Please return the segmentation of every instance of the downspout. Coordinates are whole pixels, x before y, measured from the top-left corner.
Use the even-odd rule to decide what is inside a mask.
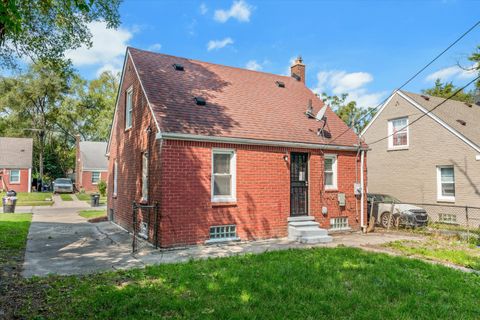
[[[365,152],[363,149],[361,152],[361,170],[360,174],[361,186],[361,211],[360,209],[361,215],[361,219],[360,217],[362,231],[365,232],[364,217],[364,196],[365,192],[364,183],[364,156]]]
[[[155,138],[157,142],[158,140],[160,144],[159,147],[159,166],[160,166],[159,170],[160,196],[158,202],[158,219],[157,224],[158,222],[157,237],[157,244],[161,249],[161,237],[162,209],[162,199],[163,193],[162,195],[163,174],[162,175],[163,168],[163,164],[162,153],[164,140],[162,136],[161,132],[158,132]]]
[[[31,191],[31,173],[32,169],[30,168],[29,167],[28,174],[28,184],[27,189],[28,187],[28,193],[32,192]]]

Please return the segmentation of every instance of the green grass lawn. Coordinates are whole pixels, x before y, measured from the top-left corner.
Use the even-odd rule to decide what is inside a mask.
[[[86,202],[90,203],[91,199],[91,193],[87,193],[81,192],[76,194],[77,198],[82,201],[86,201]],[[101,195],[99,203],[102,205],[106,204],[107,200],[107,197],[102,197]]]
[[[195,261],[179,264],[158,265],[135,270],[111,272],[98,275],[39,278],[25,281],[30,290],[26,292],[25,301],[30,301],[38,292],[35,288],[41,288],[43,304],[33,307],[29,304],[23,308],[23,316],[30,318],[35,316],[56,319],[242,319],[479,319],[480,277],[437,265],[433,265],[417,260],[372,253],[352,248],[321,248],[305,250],[292,250],[253,255]]]
[[[52,199],[52,193],[48,192],[30,192],[32,193],[25,192],[21,192],[17,194],[18,201],[17,199],[17,206],[48,206],[53,204],[53,201],[47,201],[44,199]],[[0,198],[6,195],[5,194],[5,193],[0,193]]]
[[[448,262],[476,270],[480,270],[480,249],[476,245],[450,238],[435,237],[431,237],[426,241],[410,241],[406,240],[396,241],[387,244],[384,246],[399,252],[411,256],[417,256],[432,260]]]
[[[62,201],[73,201],[73,199],[71,195],[69,194],[62,194],[64,193],[60,194],[60,199],[61,197]]]
[[[81,210],[83,211],[79,211],[79,215],[87,219],[91,219],[95,218],[102,217],[106,216],[107,214],[106,210]]]

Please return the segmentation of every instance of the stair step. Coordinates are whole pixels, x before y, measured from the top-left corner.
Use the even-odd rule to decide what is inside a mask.
[[[327,243],[332,242],[332,237],[327,235],[322,235],[324,236],[313,236],[301,237],[296,241],[300,241],[298,242],[308,244],[323,243]]]
[[[289,217],[288,219],[288,222],[292,222],[307,221],[314,221],[315,219],[315,217],[313,216],[297,216],[293,217]]]
[[[297,228],[289,226],[288,232],[290,236],[295,238],[301,236],[299,237],[310,236],[317,236],[328,235],[328,234],[327,230],[319,228],[318,226],[307,227]]]
[[[306,227],[315,226],[319,226],[319,223],[315,221],[298,221],[293,222],[289,222],[288,224],[289,226],[298,227]]]

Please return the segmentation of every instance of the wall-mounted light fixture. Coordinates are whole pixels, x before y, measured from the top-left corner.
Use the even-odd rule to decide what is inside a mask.
[[[284,161],[287,162],[288,162],[289,159],[288,154],[285,154],[283,157]]]

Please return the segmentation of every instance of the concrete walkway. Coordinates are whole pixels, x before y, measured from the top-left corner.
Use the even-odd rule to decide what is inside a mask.
[[[327,244],[307,245],[294,242],[287,239],[275,239],[262,241],[244,242],[190,247],[172,250],[156,250],[150,245],[144,242],[140,244],[141,250],[136,256],[131,254],[132,237],[124,230],[109,222],[91,224],[77,214],[78,208],[63,206],[64,207],[35,208],[31,227],[29,232],[23,272],[24,277],[39,276],[44,276],[51,274],[69,275],[74,274],[84,274],[104,271],[140,267],[151,264],[183,262],[193,259],[203,259],[211,257],[224,257],[241,254],[252,253],[259,253],[275,250],[284,250],[290,248],[332,247],[341,245],[364,248],[396,240],[407,239],[417,240],[422,238],[410,234],[398,233],[381,234],[377,233],[365,235],[358,233],[342,234],[334,235],[332,243]]]

